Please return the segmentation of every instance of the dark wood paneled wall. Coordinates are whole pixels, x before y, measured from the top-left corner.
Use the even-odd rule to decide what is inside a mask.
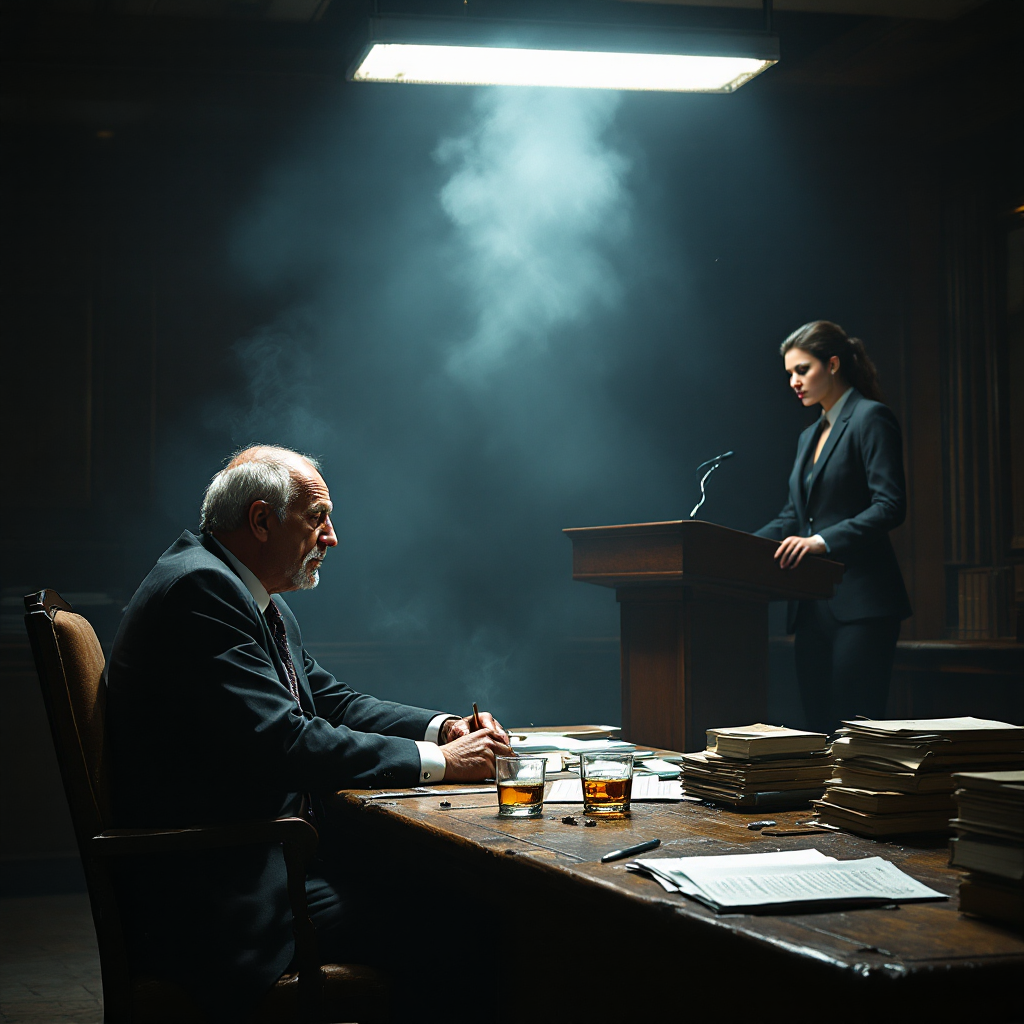
[[[1012,189],[979,178],[978,170],[993,166],[985,158],[960,169],[960,175],[929,181],[908,199],[909,269],[908,275],[904,409],[910,506],[902,553],[915,610],[904,636],[917,639],[985,639],[1017,635],[1012,576],[1024,553],[1014,539],[1013,482],[1021,477],[1021,452],[1011,446],[1014,420],[1010,397],[1024,389],[1019,358],[1011,358],[1008,276],[1013,233],[1021,229]]]
[[[3,436],[19,439],[12,451],[14,476],[36,490],[58,480],[61,525],[36,552],[25,544],[11,503],[0,507],[3,586],[55,584],[64,590],[102,590],[125,600],[148,562],[126,536],[122,509],[156,501],[155,483],[175,467],[158,465],[158,440],[189,401],[190,360],[201,360],[207,391],[217,387],[212,351],[220,352],[262,319],[258,298],[224,300],[231,284],[207,263],[226,198],[245,192],[269,150],[266,137],[254,152],[252,119],[258,119],[265,137],[285,134],[296,113],[331,86],[321,52],[305,77],[295,74],[294,51],[276,55],[269,32],[254,75],[252,53],[246,57],[246,79],[202,77],[185,64],[197,55],[163,56],[159,76],[126,64],[112,27],[102,33],[107,65],[88,67],[80,47],[63,67],[51,39],[32,61],[9,62],[5,87],[10,121],[6,212],[4,350]],[[869,19],[795,65],[779,64],[794,103],[835,94],[852,160],[867,151],[875,162],[864,171],[887,181],[906,229],[902,253],[878,253],[878,260],[903,267],[904,323],[893,325],[884,383],[906,433],[910,501],[907,525],[894,536],[916,610],[903,635],[913,639],[1009,633],[1010,572],[1024,560],[1024,430],[1019,396],[1024,391],[1019,302],[1009,282],[1008,231],[1020,224],[1021,188],[1021,41],[1024,4],[995,0],[953,22],[919,23]],[[192,174],[197,184],[192,208],[178,217],[167,183]],[[217,29],[217,43],[204,43],[203,60],[230,64],[229,30]],[[176,23],[162,34],[176,54],[199,31]],[[161,39],[161,22],[146,24],[146,39]],[[47,580],[28,579],[28,567],[45,566]],[[970,624],[961,594],[974,595]],[[881,221],[889,214],[875,208],[863,214]]]
[[[5,629],[21,641],[3,661],[0,712],[18,735],[4,770],[5,821],[27,807],[32,827],[0,854],[22,856],[67,851],[70,835],[53,771],[20,752],[49,749],[22,643],[20,586],[103,593],[103,604],[78,603],[106,641],[112,638],[119,610],[152,561],[136,523],[154,520],[155,483],[181,467],[157,461],[161,431],[192,407],[199,374],[208,393],[235,384],[214,356],[273,313],[261,295],[234,296],[211,239],[221,237],[231,201],[251,189],[260,168],[293,129],[296,115],[336,87],[336,52],[328,39],[313,62],[303,41],[274,26],[230,68],[231,26],[216,25],[205,43],[184,19],[169,26],[158,61],[120,41],[117,19],[97,27],[86,23],[70,43],[43,36],[32,58],[10,52],[3,71],[6,135],[0,431],[8,443],[10,492],[0,504],[0,571]],[[938,640],[963,631],[1005,633],[1010,627],[999,609],[1010,569],[1016,573],[1017,615],[1024,606],[1024,275],[1022,142],[1024,3],[994,0],[952,23],[866,19],[800,66],[788,56],[778,68],[782,87],[763,103],[782,109],[827,111],[833,94],[844,147],[893,196],[888,210],[864,209],[877,224],[896,211],[903,226],[901,251],[876,255],[900,277],[903,322],[893,325],[884,383],[905,430],[909,493],[908,522],[894,537],[915,608],[903,639]],[[969,672],[945,672],[942,692],[970,694],[978,679]],[[907,707],[920,714],[928,707],[929,669],[918,674]],[[604,665],[612,654],[574,651],[562,655],[576,666]],[[161,524],[160,546],[184,525],[177,514]],[[129,19],[148,39],[161,36],[161,23]],[[792,41],[820,30],[794,17]],[[960,589],[974,586],[970,627]]]
[[[909,503],[907,527],[897,541],[915,612],[904,628],[904,639],[985,639],[1016,636],[1020,606],[1015,604],[1013,581],[1024,555],[1024,545],[1015,540],[1024,509],[1014,512],[1014,493],[1024,494],[1024,442],[1011,439],[1024,434],[1019,396],[1024,390],[1024,359],[1020,355],[1020,284],[1015,285],[1013,256],[1024,220],[1021,116],[1024,67],[1020,38],[1024,7],[992,4],[973,19],[964,19],[964,39],[988,17],[992,29],[1003,18],[1004,35],[992,34],[992,51],[964,59],[958,73],[908,90],[898,117],[909,140],[904,186],[906,218],[904,350],[901,410],[906,438]],[[1013,70],[1003,89],[994,89],[997,62]]]
[[[1007,309],[1006,335],[1009,408],[1009,435],[1007,449],[1009,453],[1011,482],[1010,487],[1011,525],[1010,558],[1014,573],[1014,601],[1016,616],[1016,639],[1024,643],[1024,202],[1013,211],[1013,220],[1007,235],[1006,287]]]
[[[941,283],[932,253],[939,250],[939,225],[934,217],[934,189],[922,189],[908,195],[907,218],[908,247],[919,250],[907,258],[904,379],[902,419],[905,441],[908,493],[907,525],[895,535],[914,614],[904,625],[903,636],[920,639],[942,637],[945,625],[944,523],[936,512],[943,506],[943,452],[938,440],[941,436],[942,412],[941,392],[942,366],[937,356],[937,341],[941,334]]]

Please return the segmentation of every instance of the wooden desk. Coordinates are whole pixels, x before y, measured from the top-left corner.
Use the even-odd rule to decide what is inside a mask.
[[[839,833],[787,838],[765,838],[744,825],[765,816],[715,809],[692,803],[634,804],[631,819],[583,827],[582,805],[548,805],[539,821],[498,819],[495,799],[481,795],[450,796],[451,810],[439,808],[447,786],[425,797],[367,801],[367,791],[340,792],[333,806],[358,848],[365,880],[396,938],[388,959],[397,982],[395,1020],[590,1021],[751,1020],[766,1021],[892,1021],[1019,1020],[1024,1016],[1024,938],[1018,933],[957,914],[957,874],[947,867],[946,842],[882,843]],[[881,855],[953,900],[894,908],[762,916],[720,914],[626,872],[625,861],[600,865],[600,854],[657,836],[663,842],[653,857],[814,848],[841,858]],[[498,950],[502,936],[534,935],[541,959],[500,972]],[[447,955],[427,957],[415,937],[429,935],[459,946]],[[808,812],[777,812],[769,815],[781,824],[805,819]],[[559,820],[569,813],[581,822],[575,828]],[[588,957],[586,947],[610,950]],[[453,998],[439,998],[443,987],[453,990]]]

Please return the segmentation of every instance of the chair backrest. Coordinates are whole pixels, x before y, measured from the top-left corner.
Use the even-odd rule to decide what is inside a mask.
[[[103,677],[105,662],[101,647],[92,626],[53,590],[46,590],[26,596],[26,622],[67,798],[80,845],[111,825],[111,801],[105,726],[105,683]]]
[[[93,852],[93,838],[111,825],[111,799],[105,724],[104,655],[92,626],[52,589],[25,596],[26,623],[66,795],[86,877],[100,955],[104,998],[104,1019],[109,1023],[130,1020],[130,975],[123,928],[110,863]]]

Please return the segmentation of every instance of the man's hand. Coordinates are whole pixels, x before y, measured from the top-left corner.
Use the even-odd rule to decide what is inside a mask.
[[[447,719],[440,726],[438,743],[442,745],[472,733],[474,729],[473,715],[460,719]],[[480,712],[478,716],[481,729],[489,729],[497,733],[504,744],[509,745],[509,737],[507,731],[488,712]]]
[[[514,752],[505,742],[507,738],[502,729],[485,728],[462,735],[440,747],[446,763],[444,783],[481,781],[495,776],[495,756],[512,756]]]
[[[781,568],[785,569],[798,566],[805,555],[827,555],[827,550],[823,541],[818,535],[811,537],[790,536],[781,541],[774,556],[779,562]]]

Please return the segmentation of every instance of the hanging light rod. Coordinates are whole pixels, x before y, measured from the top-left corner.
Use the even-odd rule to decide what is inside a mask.
[[[473,85],[504,85],[715,93],[731,93],[780,60],[778,36],[771,32],[748,32],[522,21],[500,21],[482,18],[423,18],[400,15],[385,15],[368,18],[368,32],[345,77],[354,81]]]

